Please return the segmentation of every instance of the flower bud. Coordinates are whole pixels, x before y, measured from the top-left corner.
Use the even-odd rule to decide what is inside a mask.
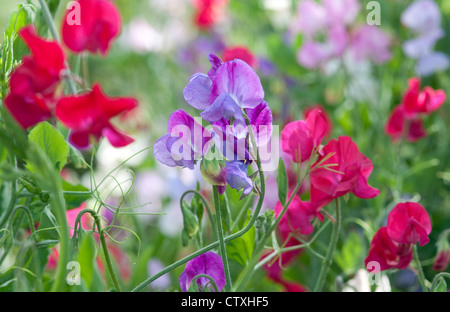
[[[221,186],[226,186],[227,180],[226,182],[227,172],[226,163],[222,160],[212,159],[210,160],[205,158],[201,160],[200,170],[202,175],[206,181],[212,185]]]

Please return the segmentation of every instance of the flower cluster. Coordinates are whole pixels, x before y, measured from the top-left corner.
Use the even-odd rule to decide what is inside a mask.
[[[404,138],[409,141],[414,142],[426,136],[426,134],[421,117],[428,115],[439,109],[446,99],[446,93],[442,90],[435,90],[430,87],[426,87],[422,90],[420,90],[420,78],[411,78],[408,83],[409,87],[404,95],[401,103],[395,107],[388,120],[385,129],[386,133],[394,140],[398,140]]]
[[[391,42],[390,37],[377,26],[372,26],[365,24],[357,24],[356,19],[361,7],[359,0],[323,0],[321,4],[311,0],[300,1],[297,11],[297,16],[292,27],[293,35],[301,33],[303,42],[297,56],[298,61],[302,66],[312,69],[321,67],[329,61],[333,59],[338,59],[348,52],[351,57],[357,61],[369,59],[377,63],[383,63],[387,61],[391,58],[390,48]],[[325,41],[320,41],[320,37],[325,37]]]
[[[253,147],[251,137],[255,140],[256,147],[265,146],[270,140],[272,129],[272,114],[268,105],[264,100],[264,91],[258,76],[247,63],[239,59],[224,62],[214,54],[210,53],[209,58],[211,68],[207,74],[198,73],[193,75],[183,91],[184,99],[195,109],[201,111],[199,121],[181,109],[171,113],[168,124],[168,133],[156,141],[154,147],[154,155],[161,163],[173,167],[178,166],[193,169],[197,161],[202,160],[202,174],[214,185],[219,186],[219,193],[224,193],[227,182],[232,188],[243,191],[243,195],[248,195],[253,189],[252,181],[248,175],[248,165],[252,163],[251,151]],[[209,129],[205,129],[201,123],[202,119],[208,121],[210,125]]]
[[[410,202],[398,203],[388,215],[387,225],[380,228],[373,237],[370,247],[368,255],[365,260],[366,268],[373,261],[378,263],[380,272],[391,268],[406,269],[413,259],[413,248],[416,243],[423,246],[429,242],[429,235],[432,229],[430,217],[424,207],[418,203]]]
[[[60,87],[64,78],[71,79],[67,65],[67,56],[62,47],[57,41],[44,39],[38,36],[36,29],[33,25],[29,25],[19,30],[19,35],[27,45],[32,54],[23,58],[22,62],[12,73],[10,79],[10,91],[5,100],[5,105],[18,123],[25,129],[54,117],[70,130],[69,142],[81,150],[89,147],[92,139],[97,142],[103,136],[107,138],[113,146],[120,147],[128,145],[133,139],[119,131],[111,122],[112,118],[137,107],[137,100],[133,98],[109,97],[105,95],[99,83],[94,83],[91,90],[79,94],[63,95]],[[95,0],[91,1],[79,0],[78,3],[82,11],[80,24],[74,23],[69,23],[70,10],[65,15],[62,28],[63,41],[75,54],[86,50],[95,53],[99,51],[105,56],[112,41],[118,33],[120,22],[120,17],[114,5],[107,0]]]

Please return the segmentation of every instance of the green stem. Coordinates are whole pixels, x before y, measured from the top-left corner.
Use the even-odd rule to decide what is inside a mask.
[[[107,245],[105,238],[104,230],[101,226],[101,222],[100,218],[96,212],[91,209],[87,208],[80,211],[77,216],[74,226],[74,233],[77,233],[79,224],[81,223],[81,218],[84,213],[90,213],[94,219],[94,221],[98,229],[101,243],[104,254],[105,259],[112,281],[117,292],[121,292],[120,284],[119,283],[114,270],[113,267],[110,255],[108,250]],[[78,234],[73,234],[76,235]]]
[[[213,191],[215,207],[216,222],[217,236],[219,240],[219,248],[223,263],[226,283],[224,288],[225,292],[229,292],[231,288],[231,278],[225,244],[224,238],[224,234],[221,215],[221,208],[219,200],[219,196],[217,186],[213,185]]]
[[[43,0],[39,0],[43,15],[47,25],[54,40],[60,42],[60,38],[57,30],[53,21],[53,18],[48,7],[47,3]],[[76,86],[75,86],[74,82],[71,77],[70,71],[70,67],[66,61],[67,76],[66,80],[70,91],[73,94],[77,94]]]
[[[132,292],[137,292],[143,289],[155,280],[165,274],[184,264],[194,258],[214,248],[218,247],[220,241],[215,241],[209,245],[175,262],[154,275],[148,278],[132,290]],[[239,231],[224,238],[224,242],[228,242],[240,237],[246,233],[252,228],[258,217],[261,210],[264,199],[265,193],[265,179],[263,171],[261,169],[261,162],[260,157],[258,152],[257,154],[257,159],[256,163],[260,174],[260,186],[261,196],[260,196],[256,207],[252,216],[250,220],[244,228]]]
[[[327,274],[332,263],[333,256],[335,252],[340,232],[341,226],[341,213],[340,208],[339,199],[335,199],[336,209],[336,220],[334,224],[333,223],[333,228],[327,253],[324,260],[323,260],[320,272],[313,292],[318,292],[322,291],[322,290]]]
[[[417,245],[414,245],[413,249],[414,257],[416,264],[418,273],[418,277],[422,288],[423,292],[429,292],[429,290],[427,286],[426,285],[426,281],[421,263],[419,258],[417,249]]]

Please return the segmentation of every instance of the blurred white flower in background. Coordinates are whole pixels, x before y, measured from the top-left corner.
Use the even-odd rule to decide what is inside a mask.
[[[356,273],[353,279],[349,280],[342,290],[344,292],[371,292],[371,286],[369,280],[370,279],[369,272],[365,269],[359,269]],[[376,288],[375,292],[390,292],[391,290],[390,281],[386,275],[382,274],[379,279],[379,283]]]

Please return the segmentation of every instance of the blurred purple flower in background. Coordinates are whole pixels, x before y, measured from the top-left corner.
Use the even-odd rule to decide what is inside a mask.
[[[298,52],[297,58],[299,63],[303,66],[310,69],[320,68],[324,66],[331,60],[336,59],[340,59],[347,53],[351,55],[355,61],[360,61],[368,59],[376,63],[382,63],[388,61],[391,57],[390,48],[391,40],[389,36],[377,26],[371,26],[364,24],[357,24],[356,19],[361,7],[361,5],[358,0],[323,0],[321,4],[311,0],[305,0],[300,2],[297,11],[297,15],[291,27],[291,31],[293,36],[302,35],[302,45]]]
[[[409,57],[417,60],[416,69],[416,74],[423,77],[428,76],[437,71],[446,70],[450,65],[450,59],[446,53],[433,51],[437,41],[446,35],[441,27],[441,13],[437,4],[432,0],[417,0],[407,7],[401,16],[401,20],[402,24],[413,32],[417,37],[404,42],[403,47],[404,53]]]

